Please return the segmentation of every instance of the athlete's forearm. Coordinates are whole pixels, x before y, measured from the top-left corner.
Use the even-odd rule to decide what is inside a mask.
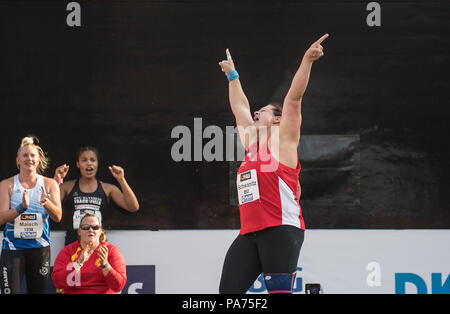
[[[242,88],[242,87],[238,77],[230,82],[229,83],[229,98],[230,106],[234,115],[236,116],[240,112],[243,110],[250,110],[250,106],[247,98]]]
[[[103,273],[105,277],[105,281],[108,287],[112,289],[113,291],[117,292],[123,289],[125,285],[127,280],[126,273],[126,265],[122,255],[115,249],[110,251],[110,255],[108,258],[108,265],[104,270],[103,268]]]
[[[0,214],[0,226],[5,224],[10,221],[14,220],[15,218],[19,216],[19,214],[15,208],[12,208],[12,209],[5,211],[1,211]]]
[[[306,90],[309,81],[310,75],[311,70],[313,62],[307,58],[303,58],[301,63],[293,79],[289,90],[286,96],[287,99],[291,101],[300,101],[302,98]]]
[[[56,222],[60,222],[62,217],[62,211],[61,207],[54,204],[49,200],[47,200],[43,205],[43,206],[49,215],[52,220]]]
[[[301,65],[295,75],[290,88],[286,97],[289,102],[297,102],[300,106],[301,100],[306,90],[309,80],[311,70],[313,62],[317,60],[324,55],[323,50],[323,46],[320,44],[330,35],[325,34],[311,45],[309,49],[305,53],[302,59]]]
[[[118,180],[118,182],[121,187],[124,198],[124,200],[127,206],[127,210],[132,212],[140,210],[139,209],[139,203],[136,196],[131,188],[128,184],[125,178],[121,178],[123,179]]]

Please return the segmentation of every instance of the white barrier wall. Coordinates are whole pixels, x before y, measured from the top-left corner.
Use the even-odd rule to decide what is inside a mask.
[[[325,293],[450,293],[450,230],[307,230],[299,261],[295,292],[304,293],[304,283],[320,283]],[[128,265],[154,265],[154,273],[150,278],[154,283],[130,282],[129,293],[139,293],[144,285],[154,284],[155,293],[172,294],[216,294],[218,290],[223,259],[230,244],[238,234],[238,230],[185,230],[151,231],[116,231],[108,231],[108,241],[117,246],[124,256]],[[64,232],[52,232],[52,264],[64,242]],[[250,290],[250,293],[266,293],[261,277]]]

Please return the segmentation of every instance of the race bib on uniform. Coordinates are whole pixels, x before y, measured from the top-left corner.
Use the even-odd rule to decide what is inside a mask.
[[[99,219],[100,224],[102,223],[102,219],[101,212],[97,210],[89,209],[79,209],[81,210],[76,210],[74,211],[73,220],[73,229],[77,230],[79,228],[81,220],[87,213],[96,215]]]
[[[43,232],[43,221],[41,213],[23,213],[16,218],[14,224],[14,237],[22,239],[36,239],[41,237]]]
[[[237,174],[237,188],[239,205],[243,205],[243,204],[257,200],[260,198],[258,182],[257,177],[257,173],[255,169],[254,169],[241,173]]]

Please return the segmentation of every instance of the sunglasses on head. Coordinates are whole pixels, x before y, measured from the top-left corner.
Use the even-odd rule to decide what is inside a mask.
[[[81,225],[80,228],[85,231],[87,231],[92,228],[92,230],[94,230],[95,231],[100,229],[100,226],[99,225],[95,225],[83,224],[85,225]]]

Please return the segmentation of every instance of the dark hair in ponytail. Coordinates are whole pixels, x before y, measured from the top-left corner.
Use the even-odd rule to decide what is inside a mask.
[[[282,107],[281,103],[277,102],[273,102],[269,103],[273,108],[272,110],[274,115],[277,116],[281,116],[282,114]]]

